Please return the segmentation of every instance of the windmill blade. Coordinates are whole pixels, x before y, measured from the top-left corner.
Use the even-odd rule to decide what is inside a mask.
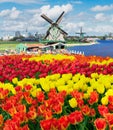
[[[83,32],[82,26],[80,29],[80,34],[85,34],[87,33]]]
[[[43,18],[51,24],[53,23],[53,21],[45,15],[43,14],[40,16]]]
[[[82,26],[80,29],[80,33],[82,34]]]
[[[50,33],[49,33],[51,28],[50,26],[46,33],[45,40],[47,38]]]
[[[64,12],[65,11],[63,11],[56,21],[56,22],[54,23],[59,24],[62,19]]]
[[[45,37],[44,38],[46,39],[48,37],[49,33],[50,32],[47,32]]]
[[[48,36],[49,35],[49,31],[47,31],[45,38],[45,40]]]
[[[68,33],[63,30],[59,27],[58,28],[59,30],[66,35],[68,35]]]

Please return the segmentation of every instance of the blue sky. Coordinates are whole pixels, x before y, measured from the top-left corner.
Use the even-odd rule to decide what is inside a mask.
[[[79,31],[81,26],[83,27],[83,31],[85,31],[87,36],[88,35],[103,35],[111,33],[109,32],[113,33],[113,4],[112,0],[17,0],[0,0],[0,37],[8,35],[14,35],[15,31],[19,31],[23,34],[27,33],[26,32],[26,29],[33,34],[36,32],[44,34],[50,25],[50,24],[40,17],[40,15],[44,13],[45,14],[50,18],[55,21],[62,12],[62,11],[66,11],[65,12],[64,16],[59,26],[61,26],[68,34],[69,35],[76,35],[75,33]]]

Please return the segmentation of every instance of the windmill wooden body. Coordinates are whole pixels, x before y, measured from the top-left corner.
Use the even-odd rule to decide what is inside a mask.
[[[67,34],[64,30],[59,27],[59,23],[60,23],[64,14],[64,11],[63,11],[60,16],[59,16],[55,22],[54,22],[44,14],[43,14],[40,16],[46,20],[46,21],[50,23],[50,25],[51,25],[47,31],[46,35],[44,39],[48,44],[56,43],[61,42],[61,43],[65,43],[65,37]]]

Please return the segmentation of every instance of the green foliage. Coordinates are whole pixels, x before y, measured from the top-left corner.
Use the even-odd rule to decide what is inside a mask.
[[[39,77],[40,72],[38,72],[35,74],[35,78],[38,79]]]
[[[5,111],[1,108],[0,109],[0,114],[2,114],[4,118],[4,122],[5,121],[9,119],[11,119],[11,118],[10,114]]]
[[[34,120],[30,120],[28,121],[28,125],[30,129],[31,130],[41,130],[40,124],[40,120],[44,119],[43,118],[39,116]]]

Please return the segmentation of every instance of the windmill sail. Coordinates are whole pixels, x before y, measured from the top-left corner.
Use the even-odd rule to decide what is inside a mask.
[[[68,33],[64,31],[64,30],[59,27],[57,28],[60,30],[62,30],[60,31],[66,35],[68,34]]]
[[[50,31],[51,27],[47,30],[45,38],[46,39],[50,33]]]
[[[43,18],[51,24],[54,22],[45,15],[43,14],[40,16]]]
[[[84,34],[86,33],[82,31],[82,26],[80,29],[80,33],[83,34]]]
[[[56,21],[56,24],[59,24],[62,19],[64,12],[65,11],[63,11]]]

